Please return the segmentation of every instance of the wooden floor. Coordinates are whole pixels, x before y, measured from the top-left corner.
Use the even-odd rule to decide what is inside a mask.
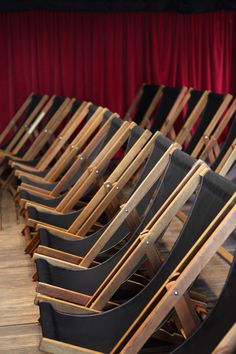
[[[41,329],[38,323],[39,314],[37,306],[34,305],[35,285],[32,281],[32,275],[34,270],[33,263],[30,257],[24,254],[24,239],[20,233],[23,227],[22,220],[17,215],[16,210],[11,198],[7,192],[0,191],[0,354],[37,354],[42,352],[38,350],[38,347],[41,336]]]
[[[32,275],[35,271],[33,263],[30,257],[24,254],[24,239],[21,235],[21,231],[24,225],[22,219],[18,216],[11,196],[6,192],[0,190],[0,354],[34,354],[41,353],[38,348],[41,335],[41,328],[37,321],[39,317],[38,307],[34,305],[35,285],[32,281]],[[201,277],[197,282],[197,289],[204,291],[208,304],[213,305],[223,286],[229,267],[219,256],[215,256],[204,271]],[[176,219],[171,224],[167,234],[168,238],[173,242],[181,227],[181,222]],[[162,240],[162,247],[168,248],[169,243]],[[228,249],[234,249],[235,241],[230,243]]]

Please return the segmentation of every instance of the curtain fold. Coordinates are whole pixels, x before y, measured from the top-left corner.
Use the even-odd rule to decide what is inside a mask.
[[[235,60],[236,56],[236,13],[232,11],[222,11],[198,14],[192,14],[149,12],[115,12],[109,13],[43,11],[11,12],[0,13],[0,63],[1,67],[0,84],[0,104],[1,110],[0,129],[2,129],[28,94],[34,92],[62,95],[84,99],[106,106],[122,115],[126,111],[142,82],[179,86],[184,85],[200,89],[209,89],[221,93],[229,92],[236,94]]]

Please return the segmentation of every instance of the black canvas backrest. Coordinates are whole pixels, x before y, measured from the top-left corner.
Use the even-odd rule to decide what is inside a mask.
[[[159,86],[157,85],[152,85],[144,84],[143,86],[143,90],[141,98],[138,104],[136,112],[133,120],[139,125],[151,103],[159,88]]]
[[[51,305],[44,303],[40,305],[41,313],[44,319],[43,332],[45,337],[68,341],[73,344],[106,353],[110,352],[114,346],[135,320],[144,308],[153,297],[171,273],[175,269],[179,262],[190,248],[197,240],[203,231],[210,223],[220,211],[235,191],[235,187],[227,180],[211,171],[209,171],[202,179],[202,183],[190,212],[188,219],[173,247],[170,253],[156,274],[144,289],[133,298],[118,307],[96,315],[81,316],[62,314],[52,310]],[[71,329],[76,327],[80,329],[79,334],[75,336]]]
[[[128,140],[126,145],[126,149],[125,154],[129,151],[141,136],[144,132],[146,130],[142,128],[137,125],[138,126],[133,127],[133,130],[132,128],[131,133]]]
[[[166,118],[169,113],[179,94],[182,88],[178,88],[168,87],[167,86],[163,88],[163,93],[160,104],[159,105],[156,112],[153,123],[151,129],[153,133],[159,130],[162,126]]]
[[[234,114],[234,117],[233,117],[231,126],[227,135],[226,139],[221,147],[220,152],[215,161],[211,167],[214,171],[216,169],[221,161],[225,155],[228,149],[229,149],[233,142],[236,137],[236,114]]]
[[[181,345],[175,350],[171,353],[178,354],[183,354],[196,353],[196,347],[201,354],[207,354],[212,353],[215,348],[234,324],[236,321],[236,311],[235,307],[236,291],[236,252],[234,253],[234,259],[232,264],[224,286],[222,290],[221,294],[216,304],[213,309],[209,312],[208,317],[203,321],[198,329]]]
[[[17,121],[17,128],[19,129],[23,126],[25,122],[33,111],[42,98],[44,96],[39,94],[38,94],[34,94],[31,96],[31,100],[24,113],[23,114],[21,119],[19,123]],[[6,142],[0,145],[0,147],[1,149],[5,149],[8,145],[11,142],[12,138],[9,138]]]
[[[76,112],[78,110],[82,103],[83,102],[76,99],[72,104],[72,106],[68,114],[69,117],[72,117]]]
[[[207,103],[203,112],[201,116],[200,121],[192,138],[186,149],[187,153],[191,154],[197,144],[199,140],[202,136],[205,130],[218,110],[224,99],[224,95],[211,92],[210,92],[208,96],[208,98]]]
[[[204,92],[205,91],[196,90],[192,90],[191,93],[190,99],[188,100],[187,111],[184,117],[185,122],[189,117],[190,115],[191,114],[201,98]]]
[[[45,126],[56,112],[65,100],[65,98],[63,97],[56,96],[53,100],[53,102],[44,119],[43,120],[43,125]],[[35,120],[37,117],[36,115]]]
[[[96,147],[87,159],[86,164],[89,165],[98,155],[121,126],[123,122],[120,118],[116,117],[114,117],[111,122],[107,133],[104,138],[100,141]],[[76,181],[80,178],[83,173],[84,170],[80,167],[77,171],[68,182],[65,187],[65,190],[68,189],[76,183]]]

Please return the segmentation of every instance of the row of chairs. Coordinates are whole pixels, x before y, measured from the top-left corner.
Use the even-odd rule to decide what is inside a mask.
[[[235,103],[223,96],[217,107],[210,98],[218,95],[202,93],[206,96],[205,110],[200,112],[199,103],[192,104],[192,113],[197,110],[200,121],[189,143],[194,139],[197,147],[200,140],[204,142],[202,150],[207,151],[205,158],[212,167],[181,150],[181,145],[171,140],[158,130],[153,133],[129,120],[123,120],[108,110],[90,103],[60,98],[60,103],[49,117],[50,109],[57,98],[53,97],[47,111],[45,107],[33,115],[44,96],[31,108],[33,94],[2,134],[4,140],[20,117],[18,126],[1,151],[2,187],[11,191],[26,222],[23,232],[26,240],[26,252],[32,254],[38,270],[33,279],[38,280],[36,302],[40,308],[40,319],[43,335],[41,349],[51,353],[136,353],[140,351],[149,352],[198,353],[200,348],[205,353],[211,353],[234,324],[236,315],[232,305],[236,290],[234,283],[235,262],[233,256],[220,247],[235,229],[235,184],[223,177],[230,169],[235,161]],[[192,284],[215,253],[219,251],[232,266],[218,303],[203,321],[205,308],[200,294],[192,291]],[[159,246],[166,237],[176,215],[184,225],[165,258]],[[196,138],[206,117],[212,128],[208,130],[208,141],[205,137]],[[227,126],[231,125],[224,143],[220,147],[218,140]],[[179,113],[175,100],[164,111]],[[193,116],[191,112],[184,122],[182,132],[187,132],[186,124]],[[190,202],[190,211],[183,213],[185,204]],[[164,95],[160,93],[159,109]]]

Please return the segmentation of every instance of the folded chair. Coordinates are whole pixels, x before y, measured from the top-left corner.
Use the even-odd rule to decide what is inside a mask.
[[[0,144],[1,142],[0,149],[2,150],[6,150],[9,143],[14,139],[14,134],[19,133],[20,127],[21,129],[25,123],[26,125],[22,130],[22,134],[27,125],[28,125],[26,121],[40,102],[42,100],[41,104],[43,105],[49,97],[46,95],[41,95],[32,93],[29,96],[26,100],[18,110],[9,122],[5,129],[1,132],[0,137]],[[5,139],[9,136],[10,134],[10,136],[6,142]]]
[[[130,239],[120,251],[101,264],[94,266],[93,261],[100,252],[106,253],[119,242],[123,241],[127,233],[127,216],[122,224],[117,222],[118,218],[121,218],[123,210],[119,213],[120,215],[114,219],[107,229],[100,237],[94,245],[90,242],[92,246],[90,250],[83,247],[83,241],[74,242],[73,254],[77,253],[81,257],[71,257],[75,264],[79,264],[81,268],[76,267],[73,269],[68,269],[70,257],[66,258],[66,254],[61,254],[61,260],[65,255],[64,259],[68,262],[58,262],[60,268],[49,264],[55,258],[56,252],[46,253],[49,258],[44,257],[43,247],[39,247],[34,256],[37,265],[39,285],[38,290],[43,289],[44,295],[50,295],[56,298],[58,293],[58,287],[71,290],[91,296],[102,283],[128,249],[135,241],[139,234],[145,227],[153,216],[164,203],[172,192],[187,175],[193,166],[195,162],[192,158],[178,150],[174,150],[171,155],[168,167],[159,180],[154,192],[152,187],[152,190],[145,194],[144,199],[139,202],[136,209],[140,218],[140,223]],[[147,210],[147,193],[151,199],[154,193],[155,196],[151,207]],[[64,295],[59,297],[64,300],[70,299],[70,292],[66,293],[64,290]],[[138,195],[148,181],[144,181],[136,193]],[[111,229],[116,231],[109,239],[108,234]],[[132,200],[127,202],[128,208],[135,196],[133,195]],[[56,246],[58,240],[53,240]],[[93,268],[86,269],[84,268],[91,266]],[[157,175],[156,171],[150,173]],[[73,242],[71,242],[71,250],[73,246]],[[42,253],[42,259],[40,256],[40,250]],[[49,287],[44,284],[41,283],[48,283]],[[193,169],[196,170],[196,164]],[[50,262],[46,262],[47,258]],[[61,268],[65,265],[65,269]]]
[[[153,85],[143,83],[137,94],[124,117],[124,119],[130,121],[132,120],[139,124],[143,121],[147,122],[152,114],[161,97],[162,93],[163,86]],[[133,114],[134,110],[135,112],[134,117]]]
[[[91,115],[94,119],[90,123],[90,119],[84,126],[74,140],[74,146],[69,146],[45,177],[33,176],[33,175],[29,178],[22,176],[20,179],[22,183],[18,188],[17,197],[20,201],[21,210],[23,210],[27,201],[51,207],[57,205],[58,200],[53,204],[53,199],[59,197],[64,198],[62,194],[72,186],[102,149],[103,145],[102,140],[103,142],[110,129],[116,129],[116,125],[117,117],[106,109],[98,108],[93,115],[90,110],[94,111],[92,106],[89,110]]]
[[[27,224],[29,226],[35,226],[37,222],[67,227],[77,215],[76,212],[72,212],[72,211],[78,202],[92,187],[97,188],[95,185],[99,184],[99,181],[103,182],[103,174],[112,158],[115,154],[128,139],[131,133],[132,129],[134,129],[136,125],[135,123],[123,122],[118,119],[114,125],[116,132],[111,132],[107,135],[107,139],[101,143],[105,142],[104,147],[99,154],[80,177],[63,199],[58,201],[54,215],[51,211],[42,212],[38,209],[34,207],[28,207],[27,210],[28,217]],[[23,231],[30,230],[27,227]],[[70,212],[67,216],[68,211]]]
[[[182,189],[170,204],[168,200],[154,218],[146,230],[132,248],[132,252],[128,252],[120,261],[103,292],[98,292],[96,298],[92,297],[86,307],[90,304],[91,314],[73,315],[56,310],[49,304],[44,302],[40,303],[40,309],[43,338],[40,349],[56,353],[64,349],[68,353],[82,352],[125,353],[137,353],[152,334],[163,322],[169,313],[178,303],[182,294],[187,290],[196,276],[222,243],[233,230],[235,226],[235,189],[230,182],[210,171],[203,170],[201,175],[193,175],[189,185]],[[156,271],[156,273],[147,286],[133,298],[123,304],[102,313],[101,310],[117,289],[117,284],[127,279],[147,255]],[[162,235],[172,218],[197,187],[201,181],[201,187],[198,191],[195,202],[188,219],[169,255],[160,267],[157,252],[155,257],[148,256],[148,250],[155,248],[155,243]],[[188,334],[196,326],[196,322],[188,318],[188,326],[184,329]],[[207,200],[207,212],[202,206]],[[177,310],[178,316],[181,316],[181,311]],[[203,243],[207,237],[210,239]]]

